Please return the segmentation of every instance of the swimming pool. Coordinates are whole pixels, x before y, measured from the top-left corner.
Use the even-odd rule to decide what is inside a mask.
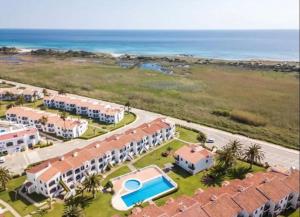
[[[122,200],[123,200],[127,207],[130,207],[136,204],[136,203],[143,202],[147,200],[152,199],[175,188],[175,186],[163,176],[158,177],[150,180],[143,183],[142,182],[142,187],[135,191],[122,196]]]

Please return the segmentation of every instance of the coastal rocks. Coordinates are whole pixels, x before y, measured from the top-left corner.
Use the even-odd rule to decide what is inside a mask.
[[[18,54],[19,50],[17,48],[13,47],[0,47],[0,54],[9,55],[11,55]]]
[[[49,56],[66,57],[96,57],[98,56],[94,53],[85,51],[77,51],[69,50],[65,52],[61,51],[59,51],[51,49],[39,49],[35,50],[32,50],[31,53],[33,55]]]

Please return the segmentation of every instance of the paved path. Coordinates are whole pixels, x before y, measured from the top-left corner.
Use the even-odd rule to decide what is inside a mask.
[[[21,217],[21,215],[13,208],[7,203],[4,201],[0,199],[0,204],[5,207],[7,211],[11,212],[13,215],[13,216],[17,217]]]
[[[116,133],[121,133],[130,128],[136,127],[146,122],[148,122],[158,117],[166,117],[175,122],[176,124],[184,126],[204,132],[208,138],[215,138],[215,144],[206,144],[210,146],[214,145],[219,148],[225,145],[229,142],[236,139],[246,146],[255,143],[261,145],[263,150],[265,153],[265,161],[272,165],[279,165],[287,167],[294,167],[299,168],[299,151],[289,149],[270,143],[227,132],[213,128],[204,126],[199,124],[191,123],[178,119],[143,110],[132,108],[131,111],[137,115],[137,120],[134,122],[124,127],[92,139],[90,140],[81,140],[77,139],[64,143],[58,143],[52,146],[41,149],[32,150],[27,152],[17,153],[11,156],[7,156],[4,165],[13,172],[20,173],[26,168],[28,164],[58,156],[77,148],[83,147],[94,141],[100,141]],[[18,85],[32,87],[31,85],[27,85],[14,82],[6,81]],[[116,104],[98,100],[100,102],[107,103],[112,105],[123,106]],[[82,96],[76,96],[81,98],[90,99]]]

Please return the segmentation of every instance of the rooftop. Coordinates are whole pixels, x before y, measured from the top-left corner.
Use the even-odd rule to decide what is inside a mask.
[[[179,156],[185,160],[191,163],[195,163],[199,162],[199,161],[210,157],[213,156],[213,153],[206,149],[205,149],[198,145],[185,145],[176,151],[174,155]]]

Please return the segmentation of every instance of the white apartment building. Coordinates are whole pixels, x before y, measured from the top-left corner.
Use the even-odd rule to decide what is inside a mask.
[[[195,174],[199,172],[207,169],[213,166],[214,164],[214,154],[208,150],[198,145],[185,145],[177,150],[174,155],[176,164],[188,172],[192,174]]]
[[[34,127],[26,127],[19,125],[14,124],[7,122],[1,121],[0,124],[0,153],[4,155],[27,150],[27,149],[32,147],[37,144],[40,140],[40,138],[38,130]]]
[[[102,122],[111,123],[117,123],[121,121],[124,117],[124,109],[122,108],[113,107],[109,105],[105,105],[97,103],[96,101],[92,101],[84,100],[66,95],[52,95],[54,96],[45,97],[44,100],[44,105],[50,108],[54,108],[67,111],[69,112],[73,112],[79,115],[87,116],[90,118],[96,119]]]
[[[80,120],[71,118],[67,118],[64,120],[57,114],[42,111],[25,107],[14,107],[9,109],[6,113],[6,120],[27,126],[33,126],[42,131],[47,133],[51,133],[61,137],[70,139],[75,138],[80,136],[87,130],[88,126],[88,122],[85,120]],[[41,121],[45,118],[45,122]]]
[[[147,124],[144,124],[134,129],[129,130],[122,134],[113,136],[103,141],[93,143],[81,149],[76,150],[54,159],[42,163],[28,170],[27,171],[27,178],[28,182],[25,186],[29,193],[34,192],[41,194],[47,197],[54,197],[58,195],[63,191],[74,192],[75,187],[78,182],[82,182],[87,174],[98,173],[103,173],[110,167],[116,164],[119,164],[127,160],[131,160],[135,155],[139,155],[147,151],[153,147],[160,145],[165,141],[173,138],[175,133],[175,125],[164,119],[157,119]]]
[[[1,88],[0,91],[0,100],[8,100],[8,101],[12,100],[16,100],[19,96],[23,96],[26,102],[32,102],[43,98],[44,96],[43,92],[41,90],[32,88],[24,87],[12,87],[8,88]]]

